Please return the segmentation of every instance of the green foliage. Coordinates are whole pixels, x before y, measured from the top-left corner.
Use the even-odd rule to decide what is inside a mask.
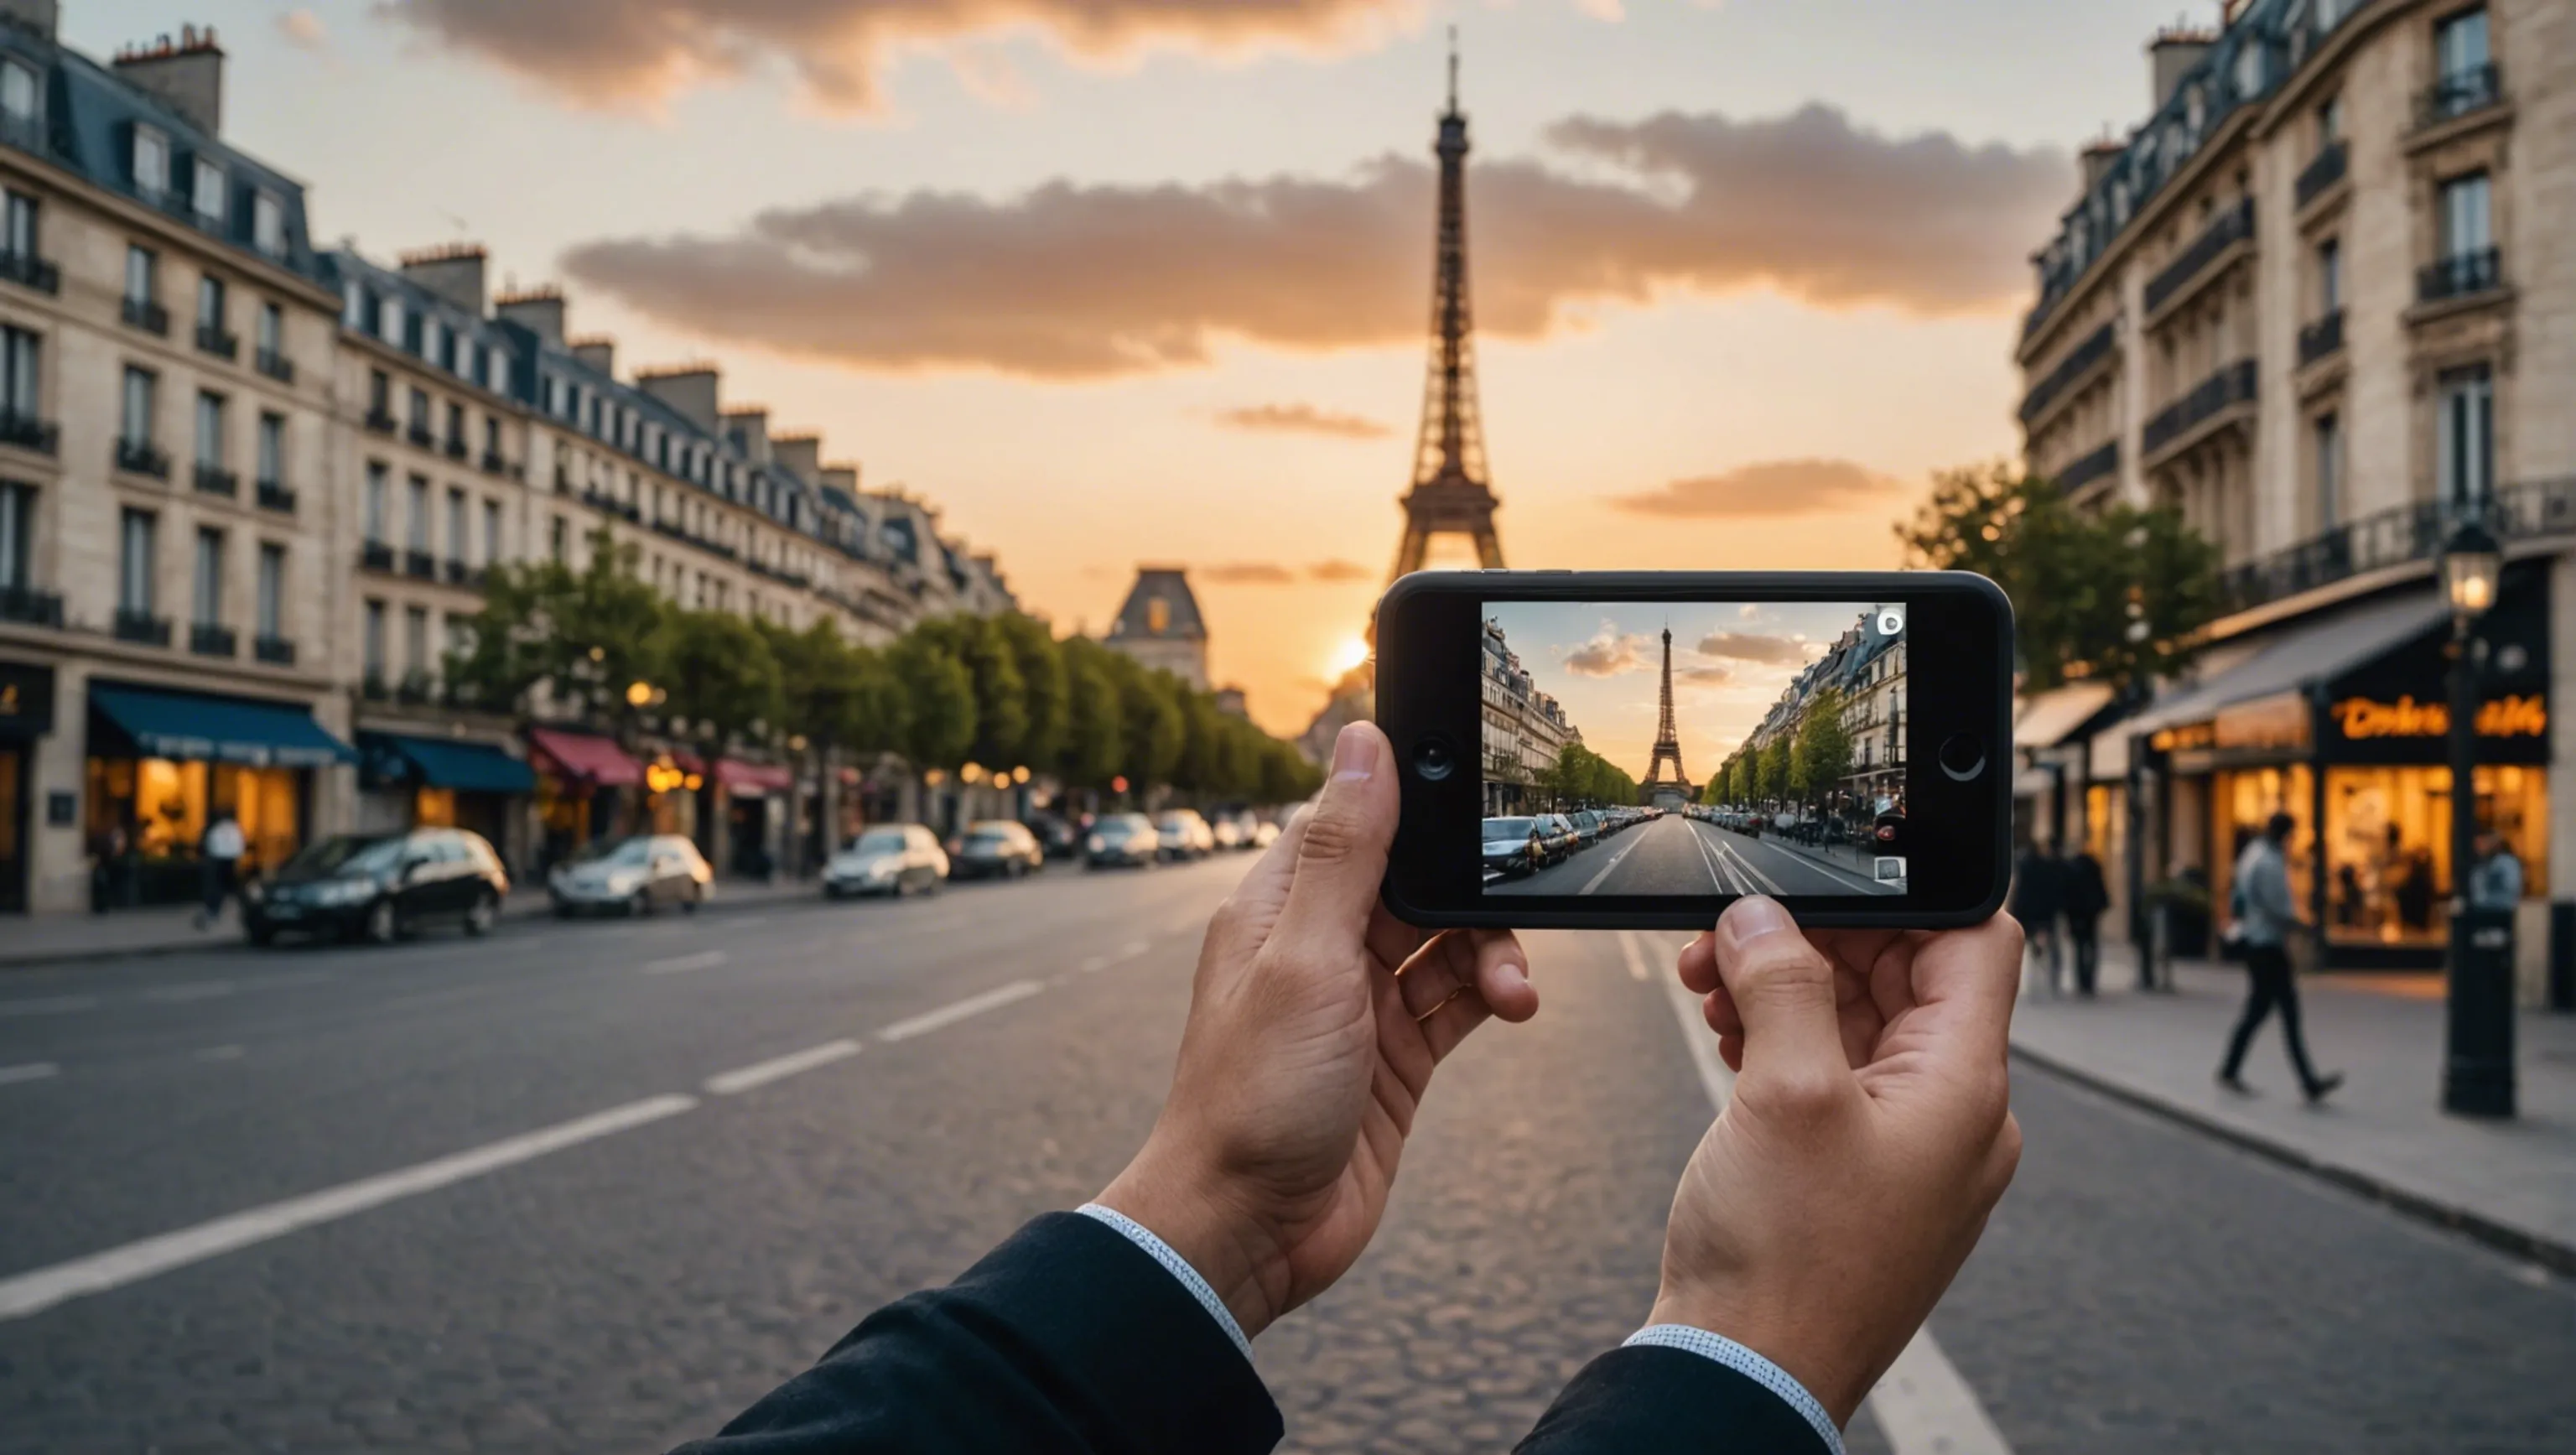
[[[1791,735],[1784,731],[1772,739],[1761,751],[1754,770],[1755,798],[1762,800],[1775,800],[1787,798],[1793,792],[1792,777],[1793,745]]]
[[[976,742],[978,704],[975,684],[966,665],[933,633],[916,630],[898,641],[886,654],[891,677],[906,705],[906,723],[900,752],[917,768],[953,770],[963,765]]]
[[[782,687],[780,667],[763,633],[744,617],[717,611],[676,610],[666,613],[655,635],[661,675],[655,680],[666,696],[658,712],[668,721],[687,726],[684,733],[714,751],[772,725],[780,712]]]
[[[1564,745],[1556,762],[1537,775],[1537,786],[1558,810],[1637,804],[1641,795],[1635,778],[1577,742]]]
[[[570,715],[612,719],[624,709],[624,693],[631,682],[659,680],[658,629],[673,607],[636,574],[637,548],[615,546],[604,529],[593,537],[589,559],[579,571],[553,559],[496,566],[487,581],[484,609],[470,622],[470,648],[447,661],[447,678],[465,696],[495,710],[526,712],[536,689],[546,688],[558,709]]]
[[[1793,791],[1803,797],[1812,798],[1830,791],[1851,769],[1853,742],[1843,720],[1845,698],[1839,690],[1826,687],[1813,694],[1804,707],[1790,756],[1790,777]]]
[[[1126,749],[1120,686],[1113,668],[1104,660],[1114,654],[1089,638],[1073,637],[1060,644],[1067,687],[1066,725],[1054,767],[1062,783],[1075,788],[1105,788],[1118,771]]]
[[[965,760],[1006,771],[1023,762],[1023,746],[1030,729],[1026,684],[1014,646],[992,619],[959,614],[921,622],[911,633],[933,642],[964,667],[973,692],[975,712]]]
[[[1034,772],[1045,771],[1063,755],[1070,731],[1071,690],[1068,656],[1045,623],[1017,612],[992,619],[992,627],[1010,654],[1020,677],[1025,721],[1016,753],[1007,767],[1028,766]]]

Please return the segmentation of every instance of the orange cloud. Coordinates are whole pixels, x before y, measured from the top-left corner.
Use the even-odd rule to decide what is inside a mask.
[[[1240,407],[1221,411],[1215,418],[1227,428],[1253,432],[1298,433],[1333,438],[1364,440],[1382,439],[1393,433],[1388,425],[1366,416],[1329,410],[1303,403],[1283,405],[1273,404]]]
[[[1221,564],[1198,569],[1203,579],[1219,584],[1280,585],[1293,584],[1296,574],[1283,565],[1270,562],[1242,562]]]
[[[1800,638],[1730,632],[1718,632],[1707,637],[1698,644],[1697,650],[1702,656],[1768,665],[1803,663],[1809,655],[1809,645]]]
[[[1744,465],[1718,474],[1676,480],[1657,490],[1613,497],[1614,506],[1630,513],[1676,518],[1727,518],[1808,516],[1892,507],[1906,492],[1903,482],[1844,460],[1809,459]]]
[[[1604,678],[1645,670],[1648,665],[1641,651],[1647,641],[1643,636],[1617,634],[1605,627],[1602,633],[1567,652],[1564,658],[1565,669],[1574,676]]]
[[[1146,186],[1054,182],[1005,201],[931,191],[766,211],[732,234],[598,240],[567,252],[566,272],[665,324],[714,339],[880,372],[970,368],[1039,379],[1086,380],[1206,366],[1221,339],[1305,351],[1417,343],[1428,279],[1433,173],[1419,161],[1386,156],[1336,180],[1292,177]],[[1819,307],[1883,305],[1927,316],[2005,310],[2026,295],[2025,241],[2046,230],[2073,179],[2061,152],[1969,147],[1940,132],[1894,139],[1855,126],[1838,110],[1813,104],[1787,116],[1749,121],[1669,114],[1631,125],[1576,118],[1549,128],[1550,143],[1582,160],[1583,177],[1529,159],[1484,163],[1472,172],[1479,328],[1503,338],[1544,338],[1586,305],[1766,287]]]
[[[1308,568],[1308,573],[1315,581],[1333,583],[1354,582],[1372,579],[1375,573],[1356,563],[1344,560],[1330,560],[1316,563]]]
[[[825,110],[844,114],[879,111],[883,73],[895,52],[1001,32],[1034,29],[1076,58],[1109,63],[1163,46],[1232,55],[1281,46],[1320,54],[1348,50],[1391,34],[1416,18],[1416,0],[380,0],[378,11],[447,49],[496,65],[579,106],[606,108],[653,105],[681,92],[779,67],[793,72],[809,100]]]

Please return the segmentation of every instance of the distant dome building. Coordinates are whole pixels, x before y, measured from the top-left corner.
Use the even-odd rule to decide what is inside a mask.
[[[1142,567],[1103,644],[1149,667],[1170,671],[1201,691],[1210,687],[1207,653],[1208,635],[1203,614],[1182,568]]]

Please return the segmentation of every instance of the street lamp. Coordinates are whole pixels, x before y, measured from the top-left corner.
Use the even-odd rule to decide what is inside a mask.
[[[630,707],[640,709],[648,705],[655,699],[655,689],[647,682],[638,680],[629,684],[625,692],[625,698]]]
[[[2439,571],[2453,622],[2447,731],[2451,789],[2451,874],[2453,886],[2446,1007],[2447,1039],[2443,1084],[2443,1110],[2465,1116],[2512,1117],[2516,1102],[2511,952],[2511,909],[2473,909],[2468,892],[2477,832],[2475,783],[2479,656],[2475,625],[2497,600],[2503,556],[2496,538],[2474,520],[2464,519],[2445,543]]]

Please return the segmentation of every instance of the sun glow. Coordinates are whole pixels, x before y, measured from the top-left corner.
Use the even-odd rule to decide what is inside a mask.
[[[1337,678],[1364,664],[1370,656],[1370,647],[1364,639],[1352,636],[1336,648],[1330,666],[1330,676]]]

